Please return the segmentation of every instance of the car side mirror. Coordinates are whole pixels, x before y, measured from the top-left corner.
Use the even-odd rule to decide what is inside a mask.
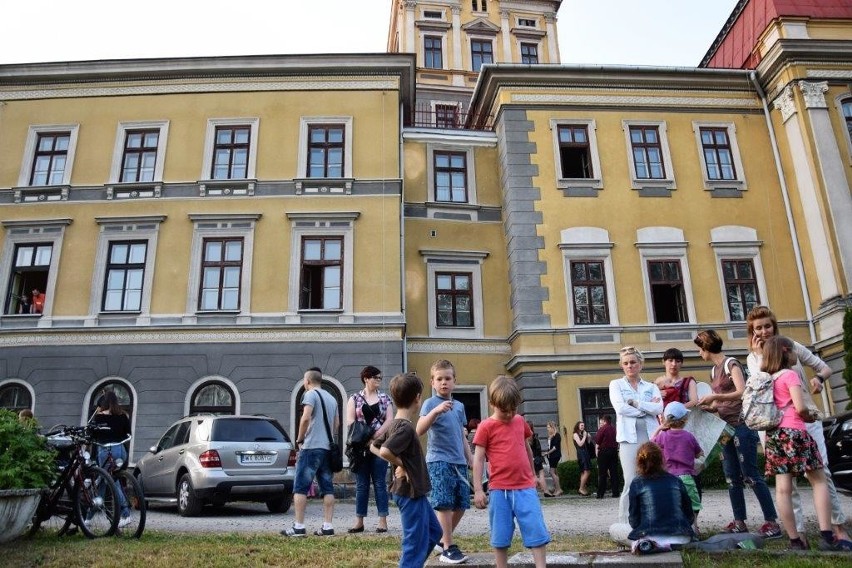
[[[149,452],[153,454],[155,454],[159,452],[160,450],[159,446],[152,446],[149,448]]]

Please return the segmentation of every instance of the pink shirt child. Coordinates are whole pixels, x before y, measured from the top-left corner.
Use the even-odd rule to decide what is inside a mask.
[[[790,392],[791,387],[802,388],[802,382],[798,374],[791,369],[787,369],[774,379],[773,388],[774,401],[777,407],[783,410],[784,416],[778,427],[800,430],[806,430],[806,424],[799,415],[792,403],[792,399]]]

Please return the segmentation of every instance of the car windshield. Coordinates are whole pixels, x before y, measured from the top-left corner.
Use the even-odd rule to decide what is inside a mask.
[[[211,435],[211,441],[261,442],[290,442],[289,438],[277,422],[266,419],[248,419],[219,419],[214,422]]]

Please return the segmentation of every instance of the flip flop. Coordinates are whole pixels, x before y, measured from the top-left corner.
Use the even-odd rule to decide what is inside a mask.
[[[388,530],[387,528],[377,527],[375,531],[377,533],[384,533],[388,532]]]
[[[359,526],[361,527],[357,527],[349,528],[347,532],[350,534],[361,533],[365,531],[364,526]]]

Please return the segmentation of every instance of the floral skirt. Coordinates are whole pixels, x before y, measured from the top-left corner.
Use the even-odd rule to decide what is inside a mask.
[[[816,443],[805,430],[792,429],[783,427],[767,431],[765,446],[765,474],[769,476],[779,474],[792,474],[796,475],[803,474],[808,471],[823,469],[824,465]]]

